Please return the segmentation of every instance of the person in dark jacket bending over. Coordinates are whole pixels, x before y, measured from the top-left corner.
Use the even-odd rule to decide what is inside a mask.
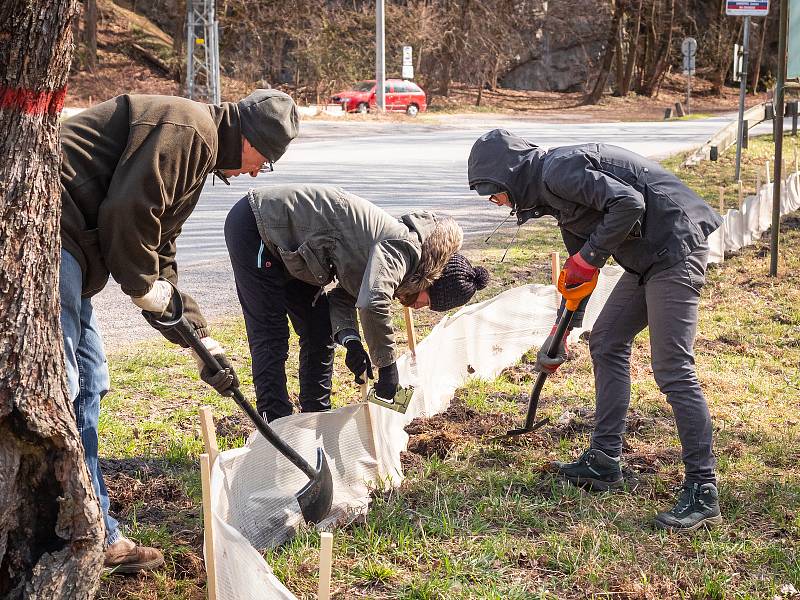
[[[708,253],[707,237],[722,224],[719,215],[672,174],[654,162],[620,148],[599,143],[553,148],[547,151],[504,130],[493,130],[475,141],[468,161],[468,185],[497,205],[510,207],[520,223],[549,214],[557,220],[569,257],[564,266],[567,286],[588,282],[611,255],[625,269],[591,331],[589,345],[594,369],[596,392],[596,422],[590,446],[574,463],[557,463],[559,474],[570,482],[602,491],[623,486],[620,462],[622,439],[630,398],[630,357],[633,338],[649,326],[653,375],[674,411],[686,473],[682,491],[673,509],[658,514],[654,524],[667,530],[690,530],[720,521],[710,414],[695,372],[693,346],[697,326],[699,294],[704,282]],[[559,356],[552,360],[540,349],[536,368],[553,373],[566,358],[566,338],[559,341]],[[572,325],[580,326],[585,300]],[[549,348],[550,337],[542,347]]]
[[[110,274],[145,316],[164,313],[174,289],[165,279],[177,284],[176,239],[197,202],[207,175],[213,172],[223,179],[245,173],[255,177],[261,170],[270,170],[297,134],[297,111],[291,97],[273,90],[258,90],[238,103],[208,105],[173,96],[122,95],[94,106],[65,121],[61,128],[62,152],[61,183],[62,195],[60,289],[61,316],[68,382],[89,471],[105,518],[106,534],[105,565],[125,574],[154,568],[163,563],[163,556],[157,549],[139,546],[121,535],[117,521],[108,514],[109,498],[98,463],[98,423],[101,399],[109,389],[109,376],[100,332],[90,299],[104,288]],[[202,370],[201,377],[223,394],[236,381],[220,345],[209,334],[207,325],[195,302],[184,293],[185,314],[203,341],[227,370],[214,374]],[[169,340],[181,344],[179,339],[165,333]]]
[[[394,400],[399,383],[390,306],[394,297],[408,306],[444,311],[464,304],[488,282],[488,272],[481,267],[473,268],[459,250],[464,234],[451,218],[423,211],[395,218],[368,201],[336,187],[314,185],[264,187],[253,189],[232,208],[226,220],[225,234],[251,351],[258,410],[268,421],[292,414],[293,408],[287,393],[285,367],[288,354],[288,315],[300,339],[300,406],[303,413],[329,410],[335,340],[346,348],[346,364],[360,384],[373,377],[372,365],[377,366],[376,396]],[[365,352],[359,332],[357,312],[370,353]],[[323,291],[336,280],[329,292]]]

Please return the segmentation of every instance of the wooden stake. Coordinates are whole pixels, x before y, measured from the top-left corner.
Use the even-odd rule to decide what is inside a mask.
[[[212,526],[213,522],[211,506],[211,463],[209,455],[205,453],[200,455],[202,499],[204,530],[204,549],[207,578],[208,600],[216,600],[217,596],[213,533]]]
[[[738,183],[738,189],[739,207],[741,208],[742,203],[744,198],[743,183],[741,179],[739,179],[737,183]]]
[[[206,451],[208,454],[210,462],[213,465],[219,453],[218,448],[215,428],[211,407],[205,406],[200,408],[199,412],[201,425],[201,431]]]
[[[377,471],[379,478],[383,478],[385,474],[382,464],[378,457],[378,442],[377,429],[375,425],[375,418],[378,407],[374,404],[368,401],[369,386],[368,382],[360,385],[362,400],[365,405],[367,424],[370,431],[370,437],[373,445],[373,449],[377,463]]]
[[[724,198],[725,192],[725,188],[724,186],[720,186],[719,191],[719,211],[720,215],[724,215],[725,213],[725,203]]]
[[[551,277],[553,285],[557,285],[561,267],[560,263],[560,259],[559,252],[551,252]]]
[[[407,334],[408,346],[414,359],[416,359],[416,337],[415,333],[412,309],[409,307],[404,307],[404,314]]]
[[[761,187],[761,175],[760,170],[758,170],[756,176],[756,194],[757,196],[759,192]]]
[[[330,600],[330,588],[332,564],[332,554],[333,534],[329,532],[322,532],[320,535],[320,562],[319,577],[318,600]]]

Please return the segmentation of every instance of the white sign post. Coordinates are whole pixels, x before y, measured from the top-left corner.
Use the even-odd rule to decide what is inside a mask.
[[[691,83],[691,79],[695,72],[695,58],[697,47],[697,43],[695,39],[691,37],[688,37],[683,40],[681,48],[684,57],[683,62],[683,74],[687,76],[686,114],[690,113]]]
[[[755,16],[767,17],[769,10],[769,0],[726,0],[726,15],[731,16],[744,16],[744,29],[741,68],[739,73],[740,79],[739,114],[738,123],[736,160],[734,181],[740,180],[742,143],[743,137],[743,117],[747,82],[749,51],[750,23],[750,17]],[[735,48],[734,53],[735,66],[738,53]]]
[[[402,79],[413,79],[414,75],[413,63],[412,56],[412,46],[403,46]]]

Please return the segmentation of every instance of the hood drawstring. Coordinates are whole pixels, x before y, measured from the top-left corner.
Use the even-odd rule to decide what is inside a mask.
[[[492,232],[485,238],[484,243],[488,243],[490,239],[498,230],[502,226],[512,217],[514,216],[516,212],[513,208],[508,216],[496,226]]]
[[[504,260],[506,256],[516,240],[519,232],[521,228],[522,227],[518,225],[518,226],[511,241],[507,247],[501,259],[500,263],[504,262]]]

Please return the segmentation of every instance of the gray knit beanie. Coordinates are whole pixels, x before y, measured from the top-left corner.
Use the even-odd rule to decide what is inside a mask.
[[[294,101],[286,94],[277,90],[269,89],[258,89],[237,103],[242,133],[254,148],[268,160],[275,162],[284,154],[289,144],[298,135],[298,114]]]
[[[428,289],[430,300],[430,309],[436,311],[444,311],[464,305],[473,297],[477,290],[485,288],[489,281],[490,276],[488,271],[482,267],[473,267],[467,258],[457,252],[450,258],[441,275]]]

